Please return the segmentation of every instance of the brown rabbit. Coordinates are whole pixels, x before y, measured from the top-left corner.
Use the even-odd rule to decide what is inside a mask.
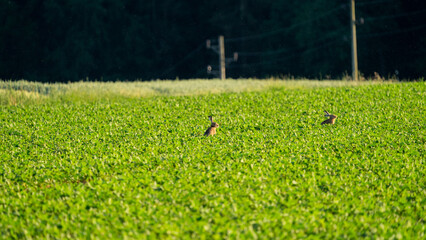
[[[204,136],[208,136],[216,134],[216,128],[220,127],[219,126],[217,123],[213,122],[212,116],[209,116],[209,120],[211,121],[211,125],[206,131],[204,134]]]
[[[325,116],[325,117],[329,117],[330,118],[326,120],[321,123],[321,125],[326,124],[334,124],[337,117],[338,116],[330,114],[326,111],[324,111],[326,115]]]

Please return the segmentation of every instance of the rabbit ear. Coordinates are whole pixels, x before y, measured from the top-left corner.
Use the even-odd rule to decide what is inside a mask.
[[[212,123],[213,121],[213,120],[212,116],[208,116],[209,119]]]
[[[326,113],[325,117],[327,117],[331,115],[326,111],[324,109],[325,115]]]

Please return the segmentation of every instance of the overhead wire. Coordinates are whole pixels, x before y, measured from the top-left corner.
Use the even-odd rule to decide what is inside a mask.
[[[344,4],[340,6],[332,9],[311,19],[299,22],[288,27],[281,28],[259,34],[252,35],[239,37],[231,38],[226,39],[225,42],[229,43],[231,42],[235,42],[244,40],[248,40],[259,39],[277,34],[292,30],[299,26],[312,22],[332,14],[333,13],[344,8],[342,7],[346,5]]]
[[[189,53],[177,63],[169,68],[161,74],[161,77],[163,77],[168,74],[177,67],[186,61],[193,55],[197,52],[203,47],[205,43],[202,43],[192,51]]]
[[[273,66],[277,65],[304,54],[311,53],[326,48],[343,40],[343,36],[332,41],[328,41],[324,43],[325,40],[333,37],[340,32],[347,29],[347,27],[343,27],[336,30],[331,34],[309,43],[312,47],[307,48],[305,47],[301,47],[297,49],[283,48],[278,48],[273,50],[259,51],[238,52],[239,56],[243,56],[247,57],[254,56],[262,56],[265,60],[257,62],[240,64],[233,64],[227,68],[248,67],[253,67],[267,65]],[[246,40],[258,40],[267,37],[273,36],[278,34],[287,33],[305,24],[310,23],[328,16],[347,6],[349,4],[343,4],[340,6],[329,10],[315,17],[297,23],[290,26],[269,31],[258,34],[244,36],[224,39],[226,43],[231,43]],[[411,32],[426,28],[426,24],[404,29],[375,33],[358,34],[359,38],[364,39],[397,34]],[[385,19],[414,16],[426,12],[426,9],[422,9],[417,11],[383,16],[365,18],[366,20],[373,21]],[[372,1],[367,1],[357,2],[357,6],[366,6],[376,4],[395,2],[392,0],[374,0]],[[288,54],[283,57],[279,57],[280,54]]]
[[[263,55],[261,56],[268,55],[276,55],[289,52],[290,51],[294,51],[294,49],[286,48],[279,48],[275,50],[264,51],[248,52],[238,52],[238,55],[241,56],[256,56]],[[310,42],[313,46],[314,45],[323,41],[330,38],[336,37],[335,35],[344,31],[345,30],[347,30],[347,27],[342,27],[330,33],[323,37]]]
[[[297,50],[291,54],[288,55],[284,57],[278,58],[276,58],[272,60],[256,62],[257,63],[251,63],[245,64],[242,66],[247,67],[252,67],[266,65],[270,65],[272,66],[277,65],[283,62],[301,55],[311,52],[321,49],[325,48],[340,41],[344,41],[341,39],[335,39],[335,40],[327,42],[327,43],[313,47],[307,49],[299,48],[299,51]],[[235,68],[235,66],[231,66],[230,68]]]
[[[421,26],[411,27],[413,28],[391,31],[378,33],[362,34],[358,34],[358,38],[369,38],[390,35],[402,33],[410,32],[422,29],[426,27],[426,25],[419,25]],[[239,52],[239,56],[255,56],[276,55],[283,54],[281,53],[295,52],[294,50],[286,48],[278,48],[280,49],[266,51],[244,52]],[[426,12],[426,8],[418,11],[408,13],[400,14],[389,15],[381,17],[371,18],[366,19],[373,20],[395,18],[400,17],[411,16],[425,12]],[[263,61],[256,63],[243,64],[249,67],[262,65],[269,64],[276,62],[276,60],[271,60],[267,61]],[[317,47],[311,48],[302,52],[303,53],[297,52],[298,55],[320,49],[325,47],[337,41],[333,41],[325,45],[321,45]],[[362,5],[379,4],[377,3],[391,2],[390,0],[376,0],[378,1],[373,1],[358,3]],[[274,32],[265,33],[257,35],[253,35],[244,39],[252,39],[256,37],[261,37],[267,34],[275,33],[278,31],[272,31]],[[277,58],[278,61],[282,61],[294,57],[295,54],[291,54],[283,58]],[[328,15],[332,12],[339,8],[335,8],[320,16],[319,18]],[[279,31],[289,30],[296,26],[300,25],[300,24],[296,24],[287,28],[278,30]],[[328,36],[315,41],[315,43],[320,42],[328,38]],[[311,19],[302,23],[303,24],[313,21],[315,20]],[[341,29],[334,31],[337,32],[347,28],[346,27],[342,27]],[[233,40],[239,40],[245,38],[234,38]]]
[[[252,35],[233,38],[229,38],[225,39],[225,42],[228,43],[236,42],[244,40],[251,40],[260,39],[282,33],[288,32],[302,25],[310,23],[328,16],[336,12],[345,8],[349,4],[343,4],[341,5],[314,17],[304,21],[299,22],[290,26],[269,31],[258,34]],[[293,49],[283,48],[268,51],[246,52],[237,52],[241,56],[253,56],[268,55],[272,56],[290,52],[294,52],[292,55],[288,55],[284,58],[279,58],[278,60],[281,61],[297,54],[299,54],[299,52]],[[261,65],[266,64],[272,62],[270,61],[264,61],[259,63],[251,63],[250,66]],[[315,49],[318,49],[324,47],[324,45],[318,46],[304,51],[304,53],[309,52]],[[323,41],[328,38],[332,37],[334,36],[327,36],[320,39],[317,39],[314,44]],[[334,33],[342,30],[343,28],[334,31]],[[217,39],[211,39],[210,41],[214,42]],[[246,63],[244,66],[248,66]]]
[[[369,38],[376,37],[393,35],[401,33],[405,33],[419,30],[425,28],[426,28],[426,24],[422,25],[420,25],[410,28],[397,30],[382,32],[376,33],[358,34],[358,38]]]
[[[390,19],[394,18],[405,17],[417,15],[417,14],[426,12],[426,9],[422,9],[417,11],[405,13],[399,14],[388,15],[384,16],[376,17],[367,17],[363,19],[365,20],[379,20]]]
[[[376,4],[378,4],[390,2],[396,2],[393,0],[376,0],[374,1],[357,1],[356,4],[357,8],[359,6],[366,6]]]

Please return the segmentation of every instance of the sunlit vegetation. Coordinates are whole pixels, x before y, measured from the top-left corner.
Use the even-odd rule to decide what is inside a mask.
[[[66,100],[79,101],[107,99],[124,97],[127,98],[134,98],[158,96],[183,96],[237,92],[258,91],[273,88],[299,89],[325,87],[334,87],[355,86],[377,84],[384,84],[383,81],[370,80],[366,81],[331,80],[283,79],[272,78],[265,80],[254,79],[220,80],[216,79],[212,80],[199,79],[193,80],[156,81],[116,82],[80,82],[64,84],[62,83],[42,83],[23,81],[0,81],[0,103],[13,105],[29,103],[44,102],[47,100]],[[386,80],[387,84],[395,80]]]
[[[66,85],[50,85],[22,82],[22,86],[33,86],[33,90],[17,87],[20,83],[2,82],[14,87],[1,89],[0,122],[0,234],[3,239],[239,239],[298,239],[309,238],[332,239],[425,239],[425,135],[426,119],[425,112],[426,86],[424,82],[400,83],[379,83],[264,81],[202,81],[198,80],[142,83],[78,83]],[[216,135],[204,138],[203,133],[210,126],[209,115],[219,124]],[[338,116],[334,125],[319,125],[325,119],[323,109]],[[21,101],[7,100],[14,96],[21,96]]]

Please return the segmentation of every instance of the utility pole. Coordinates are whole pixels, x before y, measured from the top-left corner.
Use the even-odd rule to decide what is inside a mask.
[[[219,70],[213,70],[213,67],[210,65],[207,66],[207,72],[208,74],[212,74],[218,77],[220,77],[221,81],[226,79],[226,66],[229,64],[238,60],[238,53],[236,52],[235,51],[232,58],[226,58],[225,55],[225,44],[224,37],[225,36],[221,35],[218,38],[218,43],[217,45],[213,45],[210,39],[206,41],[206,45],[207,49],[211,49],[216,53],[218,54],[219,58]]]
[[[225,55],[225,48],[224,37],[225,36],[221,35],[219,37],[219,60],[220,72],[220,76],[221,80],[225,80],[226,78],[226,69],[225,62],[226,64]]]
[[[355,17],[355,0],[350,0],[351,2],[351,14],[352,42],[351,46],[352,58],[352,79],[355,81],[359,80],[358,79],[359,74],[358,73],[358,68],[357,49],[356,30],[356,25],[357,23]]]

